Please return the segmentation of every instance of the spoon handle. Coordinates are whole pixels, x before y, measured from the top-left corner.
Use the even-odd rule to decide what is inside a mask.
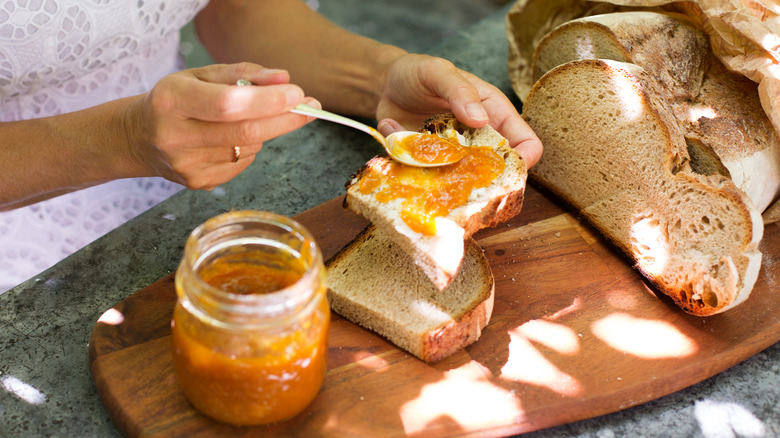
[[[374,128],[349,118],[323,110],[312,107],[305,104],[300,104],[289,111],[295,113],[310,116],[351,127],[372,135],[376,139],[382,144],[386,144],[385,138]]]

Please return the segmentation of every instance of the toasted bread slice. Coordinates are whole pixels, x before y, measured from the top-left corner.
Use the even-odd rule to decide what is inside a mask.
[[[757,248],[763,232],[761,217],[749,199],[730,179],[720,175],[705,176],[691,171],[683,130],[660,90],[660,85],[643,69],[635,64],[591,59],[566,63],[545,74],[534,86],[524,104],[523,116],[545,145],[545,152],[539,163],[530,170],[531,178],[571,205],[598,230],[636,263],[635,268],[690,314],[703,316],[721,312],[737,305],[747,298],[757,278],[762,257]]]
[[[326,264],[328,281],[328,299],[333,311],[361,326],[382,335],[391,342],[426,362],[436,362],[476,341],[489,321],[492,312],[494,296],[494,281],[491,269],[481,249],[472,238],[466,240],[464,256],[460,272],[443,293],[438,291],[404,251],[375,226],[370,225]]]
[[[706,34],[682,15],[642,11],[634,11],[589,16],[561,24],[539,41],[534,53],[532,64],[535,79],[557,66],[576,59],[608,59],[636,64],[641,67],[660,84],[660,91],[681,123],[691,157],[694,171],[706,174],[718,173],[730,177],[738,187],[748,195],[761,213],[780,196],[780,139],[761,105],[757,84],[739,74],[731,72],[712,54]]]
[[[366,193],[361,191],[360,180],[369,176],[385,175],[389,167],[400,165],[385,155],[374,157],[347,183],[346,206],[365,217],[381,229],[408,254],[439,290],[443,290],[457,274],[464,252],[463,241],[481,228],[494,226],[518,214],[522,207],[527,172],[525,163],[518,153],[508,145],[506,140],[489,126],[478,129],[472,129],[460,124],[451,114],[433,118],[424,124],[421,131],[437,134],[447,137],[456,130],[467,146],[490,146],[505,162],[504,171],[492,181],[489,186],[473,190],[464,204],[454,208],[448,215],[435,218],[436,233],[432,235],[424,234],[411,228],[402,217],[404,199],[395,199],[384,203],[376,198],[385,185],[381,185]]]

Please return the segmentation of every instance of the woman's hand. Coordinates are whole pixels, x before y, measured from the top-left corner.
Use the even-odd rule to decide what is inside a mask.
[[[301,88],[291,83],[287,71],[267,69],[255,64],[241,63],[229,65],[215,65],[178,72],[161,79],[151,91],[135,101],[124,115],[129,150],[134,162],[148,174],[161,176],[192,189],[210,189],[230,180],[250,165],[266,141],[299,128],[312,119],[288,111],[302,102],[320,108],[319,101],[305,97]],[[237,79],[247,79],[255,85],[250,87],[235,87]]]
[[[377,107],[377,116],[380,131],[385,135],[402,129],[415,129],[430,116],[444,112],[451,112],[465,125],[476,128],[489,124],[506,138],[521,155],[529,168],[539,161],[542,153],[542,144],[536,135],[520,116],[508,98],[497,88],[472,74],[457,68],[449,61],[424,55],[408,54],[398,58],[389,69],[384,89]]]

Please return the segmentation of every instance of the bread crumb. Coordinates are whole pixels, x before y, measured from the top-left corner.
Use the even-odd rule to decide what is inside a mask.
[[[555,237],[561,237],[561,233],[560,232],[556,232],[555,235]]]

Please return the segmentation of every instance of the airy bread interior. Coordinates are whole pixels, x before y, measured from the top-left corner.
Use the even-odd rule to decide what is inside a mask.
[[[381,186],[369,193],[362,193],[359,188],[359,180],[369,173],[382,173],[392,160],[386,155],[374,157],[355,175],[347,185],[346,205],[378,226],[412,258],[439,290],[443,290],[453,279],[457,273],[464,253],[463,241],[481,228],[493,226],[514,216],[521,211],[527,173],[525,163],[518,153],[508,145],[506,140],[489,126],[477,129],[471,129],[457,122],[452,114],[433,118],[424,124],[421,131],[445,136],[453,129],[463,136],[466,145],[491,146],[505,160],[505,169],[488,187],[480,188],[473,191],[464,205],[456,208],[447,215],[435,219],[436,235],[425,235],[411,229],[400,216],[402,199],[385,202],[378,201],[375,196],[382,188]]]
[[[684,131],[658,82],[642,68],[634,64],[606,60],[588,59],[566,63],[548,72],[536,82],[524,103],[523,116],[546,147],[540,162],[529,171],[531,178],[577,209],[581,215],[636,263],[636,268],[687,312],[697,315],[709,315],[726,310],[742,302],[750,293],[759,271],[761,255],[757,248],[763,232],[761,217],[747,196],[728,178],[721,175],[700,175],[691,170]]]
[[[326,264],[329,288],[328,297],[332,309],[349,320],[383,336],[401,348],[427,362],[435,362],[474,342],[490,319],[493,306],[494,282],[491,269],[481,249],[472,238],[465,241],[465,254],[460,272],[444,291],[437,290],[427,277],[397,245],[377,227],[370,225]]]

